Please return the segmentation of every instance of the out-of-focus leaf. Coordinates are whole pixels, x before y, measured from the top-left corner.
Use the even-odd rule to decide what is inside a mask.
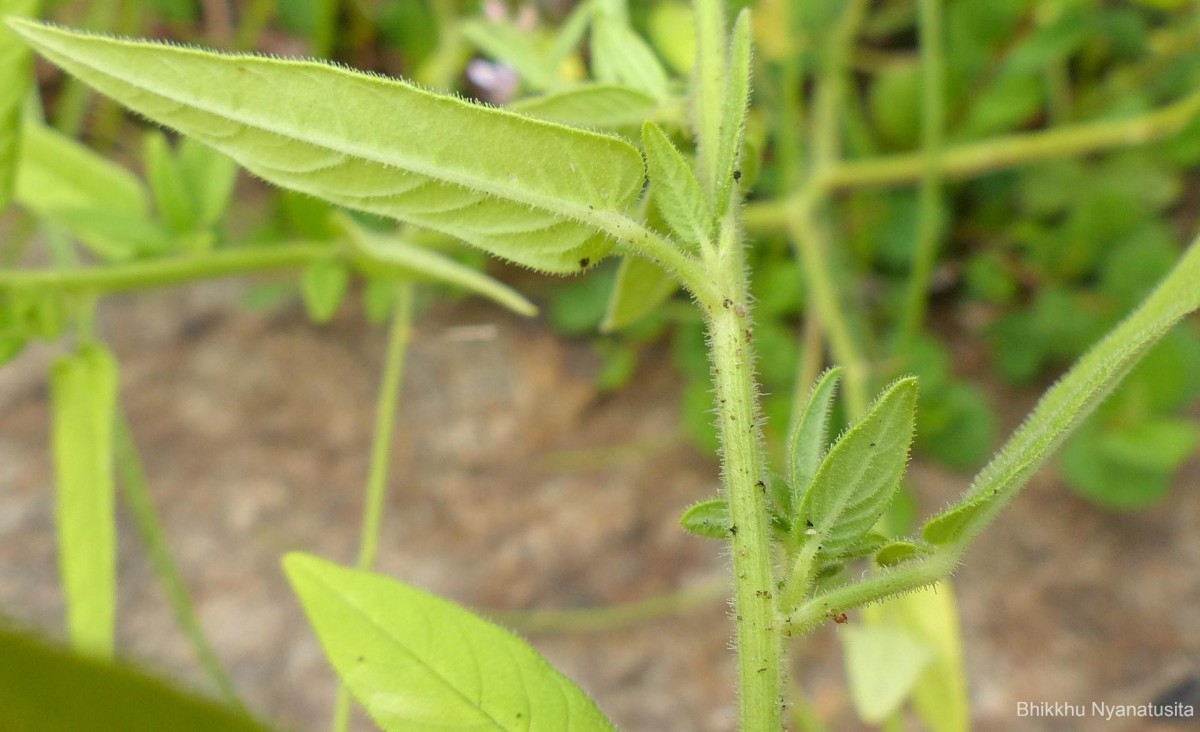
[[[237,179],[237,165],[231,158],[190,138],[184,138],[179,144],[177,150],[179,169],[195,202],[197,226],[212,227],[224,216]]]
[[[344,263],[331,259],[315,262],[306,267],[302,275],[301,290],[306,309],[310,317],[317,323],[325,323],[332,319],[346,294],[349,282],[349,272]]]
[[[5,25],[0,24],[0,213],[6,208],[12,197],[19,157],[19,148],[22,125],[21,120],[25,98],[32,79],[32,57],[27,45]],[[40,0],[0,0],[0,19],[9,16],[34,17],[38,12]]]
[[[155,129],[146,133],[143,145],[143,155],[146,171],[146,178],[155,201],[159,214],[172,232],[181,233],[193,229],[197,222],[197,215],[190,191],[165,135],[159,130]]]
[[[639,128],[658,106],[658,101],[644,92],[634,88],[617,84],[596,83],[577,86],[564,90],[524,99],[509,105],[510,109],[537,118],[574,126],[610,130]]]
[[[116,601],[116,528],[114,510],[113,434],[118,382],[116,360],[99,344],[86,344],[75,354],[62,357],[53,365],[50,379],[53,414],[53,449],[56,484],[56,519],[60,570],[66,602],[68,635],[76,649],[105,658],[113,654]]]
[[[843,628],[846,671],[852,699],[859,716],[868,724],[881,724],[899,708],[930,661],[932,655],[929,647],[898,627],[876,626]]]
[[[266,728],[251,719],[206,699],[183,692],[141,672],[87,656],[75,655],[0,625],[0,705],[5,729],[23,732],[131,732],[141,730],[190,730],[210,732],[266,732]]]
[[[650,12],[648,34],[653,44],[666,63],[677,73],[685,76],[690,74],[695,60],[695,22],[691,5],[680,0],[668,0],[655,3]]]
[[[642,91],[659,100],[665,100],[669,94],[668,78],[664,69],[648,45],[627,25],[606,14],[600,14],[593,19],[591,47],[593,73],[598,81],[623,84]]]
[[[638,323],[669,299],[678,288],[678,284],[658,266],[641,257],[629,256],[623,258],[615,279],[604,318],[599,329],[604,332],[618,331]]]

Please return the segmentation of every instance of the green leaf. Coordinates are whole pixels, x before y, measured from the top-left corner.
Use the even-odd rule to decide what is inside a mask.
[[[908,453],[913,435],[918,382],[914,378],[900,379],[884,390],[860,421],[843,434],[825,457],[797,510],[796,530],[805,532],[803,539],[818,544],[822,556],[838,556],[870,530],[883,514],[899,486],[907,465]]]
[[[1136,365],[1139,360],[1180,320],[1200,307],[1200,245],[1193,244],[1174,268],[1142,305],[1084,355],[1066,375],[1042,397],[1034,411],[987,466],[979,473],[962,500],[925,524],[923,531],[926,541],[935,544],[968,541],[979,533],[1015,496],[1036,471]]]
[[[134,669],[71,653],[0,625],[0,701],[5,729],[35,732],[130,732],[136,730],[203,730],[207,732],[265,732],[266,728],[249,718],[219,706],[210,700],[186,693]]]
[[[458,605],[375,573],[346,569],[312,556],[293,553],[284,558],[284,568],[334,668],[357,700],[383,730],[440,732],[449,729],[507,730],[527,732],[585,732],[614,729],[583,691],[547,663],[533,648],[513,634],[474,615]]]
[[[698,502],[689,507],[680,518],[680,522],[683,528],[690,533],[705,538],[728,539],[732,534],[732,522],[727,500],[723,498],[715,498]]]
[[[359,270],[372,276],[400,277],[455,286],[487,298],[519,314],[531,317],[537,314],[536,306],[512,288],[478,271],[436,252],[409,242],[400,234],[382,234],[370,231],[356,224],[347,216],[339,216],[335,219],[345,230],[356,250],[366,256],[354,258],[354,263]]]
[[[921,78],[919,65],[914,63],[887,68],[875,76],[870,87],[867,102],[876,129],[893,149],[911,149],[918,142],[920,126],[920,90]]]
[[[544,120],[580,127],[609,130],[636,129],[658,109],[659,102],[653,97],[632,87],[615,84],[596,83],[577,86],[564,90],[524,99],[509,105],[509,109]]]
[[[1170,490],[1174,473],[1193,454],[1200,439],[1200,427],[1189,420],[1163,417],[1118,428],[1107,428],[1093,424],[1082,429],[1064,446],[1061,463],[1063,475],[1071,489],[1100,506],[1117,510],[1132,510],[1146,507],[1162,499]]]
[[[875,563],[881,567],[890,567],[905,561],[925,556],[933,550],[931,546],[918,542],[904,540],[890,541],[878,549],[875,555]]]
[[[653,198],[665,221],[689,248],[710,244],[712,240],[715,222],[706,204],[703,192],[688,162],[675,147],[663,131],[654,122],[646,122],[642,128],[642,138],[646,153]]]
[[[543,54],[535,42],[535,37],[508,23],[495,22],[488,20],[468,20],[459,24],[459,30],[466,39],[477,47],[486,55],[515,69],[524,84],[536,90],[548,90],[562,86],[565,81],[558,76],[556,66],[549,55]]]
[[[178,162],[180,170],[195,204],[197,225],[201,227],[213,227],[224,215],[237,180],[237,164],[230,158],[190,138],[184,138],[177,147]]]
[[[342,262],[332,259],[313,262],[303,270],[301,282],[301,291],[306,309],[310,317],[317,323],[326,323],[335,315],[347,291],[349,282],[349,270]]]
[[[62,357],[52,367],[50,381],[53,416],[53,449],[56,483],[56,519],[60,570],[66,602],[68,635],[76,649],[102,657],[110,657],[113,651],[116,596],[116,531],[114,511],[113,424],[118,388],[117,364],[112,356],[99,344],[86,344],[75,354]]]
[[[28,49],[14,33],[6,27],[0,27],[0,213],[6,208],[12,198],[18,164],[24,102],[32,80],[32,57]],[[20,16],[33,17],[37,15],[40,4],[39,0],[0,0],[0,18],[7,16]]]
[[[639,90],[658,100],[664,100],[669,97],[668,76],[652,50],[629,26],[605,14],[600,14],[592,20],[591,57],[593,73],[598,81],[623,84]]]
[[[146,133],[143,142],[143,156],[147,180],[159,214],[172,232],[177,233],[187,232],[195,228],[198,217],[187,185],[166,137],[160,130],[155,129]]]
[[[833,366],[818,377],[800,414],[795,416],[787,440],[787,451],[791,491],[791,504],[784,509],[789,515],[794,507],[800,506],[803,498],[819,468],[828,448],[828,426],[837,386],[842,376],[842,368]]]
[[[607,222],[633,205],[645,181],[639,152],[622,139],[530,119],[513,113],[423,91],[409,84],[317,62],[212,53],[154,43],[122,40],[59,29],[25,21],[12,21],[13,27],[46,56],[91,85],[142,114],[224,152],[264,179],[347,207],[395,218],[458,237],[491,253],[546,272],[575,272],[583,261],[596,263],[612,246],[589,222]]]
[[[678,288],[677,282],[659,267],[648,260],[638,256],[627,256],[622,259],[608,303],[607,311],[600,325],[601,332],[614,332],[636,324],[652,313],[671,297]]]
[[[910,692],[922,672],[930,663],[932,654],[928,646],[899,628],[887,626],[847,627],[843,629],[846,673],[854,706],[861,719],[870,724],[881,724],[896,711]]]
[[[752,26],[750,9],[745,7],[738,15],[732,32],[727,74],[721,112],[720,133],[716,161],[716,188],[717,194],[714,208],[719,215],[723,215],[730,197],[730,192],[741,175],[737,169],[741,156],[750,97],[750,85],[752,42]]]
[[[691,73],[694,64],[696,51],[695,24],[693,12],[690,3],[672,0],[654,3],[649,16],[647,34],[667,64],[677,73],[685,76]]]

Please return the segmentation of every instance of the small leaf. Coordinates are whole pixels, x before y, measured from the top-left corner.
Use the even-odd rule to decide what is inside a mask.
[[[113,425],[118,385],[116,360],[99,344],[86,344],[75,354],[60,358],[52,368],[50,382],[53,413],[53,449],[56,483],[56,520],[58,535],[59,563],[67,609],[68,634],[75,649],[102,657],[111,657],[114,643],[116,596],[116,528],[114,512]]]
[[[846,673],[854,706],[862,720],[873,725],[881,724],[896,711],[913,688],[920,675],[933,658],[929,647],[899,628],[883,626],[857,627],[851,626],[843,629]]]
[[[680,523],[686,531],[700,537],[722,539],[728,539],[732,533],[732,522],[727,501],[723,498],[715,498],[698,502],[689,507],[681,516]]]
[[[842,368],[832,367],[821,374],[812,387],[809,397],[801,413],[793,418],[793,423],[787,442],[791,491],[791,500],[786,510],[790,512],[799,506],[826,453],[828,445],[828,424],[838,383],[842,376]]]
[[[614,729],[581,689],[549,665],[533,648],[507,630],[479,618],[458,605],[375,573],[346,569],[311,556],[293,553],[284,558],[285,570],[335,670],[375,722],[387,732],[440,732],[450,728],[534,732],[597,732]]]
[[[309,315],[316,323],[325,323],[332,319],[339,307],[346,293],[349,282],[349,271],[343,263],[331,259],[315,262],[306,267],[302,275],[301,288],[304,304]]]
[[[191,138],[183,138],[177,148],[179,168],[195,204],[197,226],[208,228],[214,226],[225,214],[237,180],[237,164],[230,158]]]
[[[874,553],[888,543],[888,538],[880,534],[871,532],[865,535],[841,552],[837,557],[840,560],[850,560],[866,556]]]
[[[916,378],[900,379],[886,389],[859,422],[842,435],[825,457],[797,511],[796,531],[804,530],[807,536],[796,538],[817,543],[823,556],[837,556],[869,531],[883,514],[899,486],[907,465],[908,453],[913,435],[917,394]]]
[[[752,35],[751,13],[749,8],[744,8],[738,15],[732,32],[727,75],[720,124],[720,139],[716,158],[717,196],[714,207],[718,215],[723,215],[730,198],[730,192],[741,175],[737,169],[741,156],[750,97],[750,77],[751,73]]]
[[[527,86],[537,90],[548,90],[563,86],[564,80],[558,77],[556,65],[548,55],[543,54],[537,46],[534,35],[523,31],[510,24],[485,20],[466,20],[458,26],[463,37],[480,49],[484,54],[513,68]]]
[[[454,286],[490,299],[514,312],[529,317],[537,315],[537,307],[517,291],[477,270],[473,269],[434,251],[411,243],[398,234],[386,235],[370,231],[356,224],[347,216],[337,216],[337,222],[349,236],[356,250],[367,256],[352,260],[359,269],[373,276],[402,277]]]
[[[591,48],[593,72],[598,81],[623,84],[644,92],[657,99],[666,99],[669,95],[668,78],[664,69],[648,45],[627,25],[614,19],[607,14],[601,14],[593,20]]]
[[[714,220],[706,204],[702,190],[692,171],[691,167],[659,127],[652,122],[646,122],[642,128],[642,138],[646,153],[654,200],[668,225],[690,248],[710,243],[713,235]]]
[[[266,728],[249,718],[220,706],[208,699],[186,693],[142,672],[89,657],[73,654],[0,625],[0,703],[4,729],[37,732],[130,732],[136,730],[203,730],[207,732],[266,732]]]
[[[627,256],[622,259],[608,303],[607,311],[600,326],[601,332],[615,332],[639,323],[666,302],[678,288],[678,283],[657,265],[641,257]]]
[[[636,129],[658,109],[659,102],[653,97],[635,88],[616,84],[595,83],[577,86],[564,90],[526,98],[509,105],[509,109],[540,119],[580,127],[609,130]]]
[[[197,222],[197,214],[187,185],[166,137],[160,130],[154,129],[146,133],[143,143],[143,157],[146,170],[146,177],[159,214],[172,232],[179,233],[193,229]]]
[[[51,60],[134,110],[217,149],[266,180],[343,206],[398,219],[460,238],[495,255],[547,272],[578,272],[580,261],[598,262],[613,246],[594,226],[626,212],[638,198],[645,178],[639,152],[622,139],[540,121],[419,89],[409,84],[317,62],[214,53],[147,42],[121,40],[11,19],[11,26]]]
[[[886,544],[879,548],[875,555],[875,563],[881,567],[890,567],[905,561],[925,556],[933,551],[933,547],[923,543],[904,540],[898,540]]]
[[[26,45],[8,27],[0,26],[0,213],[8,206],[13,194],[19,157],[19,147],[22,128],[22,114],[25,100],[32,81],[32,57]],[[0,0],[0,18],[7,16],[36,17],[40,0]]]
[[[981,498],[967,503],[962,503],[952,507],[928,520],[922,530],[922,535],[925,541],[934,545],[942,545],[951,543],[957,540],[976,517],[986,507],[987,501]]]

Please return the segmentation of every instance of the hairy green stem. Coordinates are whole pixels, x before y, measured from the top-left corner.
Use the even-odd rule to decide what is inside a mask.
[[[376,408],[376,420],[360,535],[360,546],[356,564],[359,569],[370,570],[374,565],[377,557],[384,508],[386,500],[392,442],[407,349],[411,338],[414,286],[410,281],[401,281],[396,286],[396,300],[394,305],[384,366]],[[332,725],[333,732],[345,732],[348,728],[350,712],[350,697],[345,685],[339,682]]]
[[[939,158],[941,153],[944,119],[944,66],[941,12],[942,0],[918,0],[922,81],[922,148],[925,164],[920,181],[916,238],[916,249],[896,338],[896,353],[908,353],[926,317],[929,288],[937,256],[940,233],[940,212],[942,201]]]
[[[697,0],[694,4],[695,12],[696,58],[693,73],[695,77],[691,85],[693,127],[697,145],[698,170],[700,182],[708,196],[710,203],[715,203],[719,184],[717,163],[721,132],[721,121],[726,80],[726,29],[724,0]]]
[[[172,556],[163,526],[155,508],[138,450],[125,414],[119,411],[115,426],[115,462],[120,478],[124,496],[135,526],[178,623],[186,636],[200,664],[215,685],[221,698],[235,708],[244,708],[231,680],[224,669],[209,641],[198,618],[180,571]]]

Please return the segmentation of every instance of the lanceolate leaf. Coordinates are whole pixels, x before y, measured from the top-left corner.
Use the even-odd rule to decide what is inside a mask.
[[[721,116],[720,138],[717,155],[717,199],[714,205],[719,216],[723,214],[733,188],[741,177],[737,167],[740,158],[750,94],[751,54],[751,38],[752,32],[750,11],[747,7],[738,15],[731,37],[728,72]]]
[[[962,500],[926,523],[923,532],[925,540],[935,544],[970,541],[1012,499],[1062,442],[1129,373],[1144,354],[1184,317],[1200,308],[1200,245],[1193,244],[1176,266],[1139,308],[1080,359],[1076,364],[1041,400],[1030,416],[995,457],[979,474]]]
[[[23,104],[32,78],[31,69],[31,55],[24,43],[6,27],[0,27],[0,213],[7,206],[12,196],[17,166]],[[0,18],[10,15],[33,16],[38,12],[39,0],[0,0]]]
[[[797,511],[796,530],[807,532],[798,538],[817,543],[821,555],[833,557],[840,555],[867,533],[881,516],[892,499],[905,471],[914,427],[917,387],[916,378],[906,378],[893,383],[875,402],[861,421],[845,432],[826,455]]]
[[[434,251],[408,242],[401,235],[386,235],[369,231],[357,225],[346,216],[337,218],[356,248],[367,256],[354,261],[359,269],[374,276],[405,277],[457,286],[490,299],[522,315],[533,316],[538,312],[536,306],[515,290],[477,270],[470,268]]]
[[[76,649],[107,658],[113,652],[116,582],[116,553],[113,463],[113,423],[118,385],[116,362],[99,344],[82,345],[78,353],[63,357],[53,366],[51,377],[51,393],[53,409],[53,448],[56,482],[56,518],[60,569],[67,609],[68,634]]]
[[[307,555],[291,554],[284,559],[284,567],[333,665],[354,696],[382,729],[409,732],[443,732],[449,729],[536,732],[600,732],[614,729],[583,691],[549,665],[533,648],[511,633],[476,616],[456,604],[374,573],[347,569]]]
[[[606,315],[600,326],[601,332],[614,332],[635,324],[650,314],[666,301],[678,288],[677,282],[655,264],[641,257],[626,256],[622,260],[609,301]]]
[[[706,538],[728,539],[732,535],[733,527],[728,502],[723,498],[715,498],[698,502],[689,507],[680,518],[680,523],[685,530],[695,535]]]
[[[143,153],[146,170],[146,176],[160,216],[173,233],[180,233],[191,230],[197,224],[197,213],[187,184],[166,136],[159,129],[149,131],[143,140]]]
[[[638,128],[656,109],[659,103],[655,98],[635,88],[616,84],[597,83],[578,86],[565,90],[528,98],[509,105],[509,109],[537,118],[581,127],[611,130]]]
[[[585,221],[630,208],[643,187],[644,171],[638,151],[622,139],[540,121],[425,91],[406,83],[321,63],[204,52],[200,50],[79,33],[25,21],[12,21],[12,26],[43,54],[86,82],[141,113],[228,154],[251,171],[276,184],[352,208],[388,216],[456,236],[494,254],[540,270],[556,272],[579,271],[582,262],[596,263],[612,245]]]
[[[709,211],[701,188],[688,163],[661,129],[652,122],[645,122],[642,133],[654,199],[663,217],[674,232],[689,246],[697,246],[710,243],[712,238],[713,218]]]
[[[784,508],[790,513],[793,506],[799,506],[826,453],[828,442],[828,424],[836,389],[842,375],[841,367],[833,367],[825,371],[817,380],[801,413],[796,416],[788,437],[787,450],[791,488],[791,505]]]

